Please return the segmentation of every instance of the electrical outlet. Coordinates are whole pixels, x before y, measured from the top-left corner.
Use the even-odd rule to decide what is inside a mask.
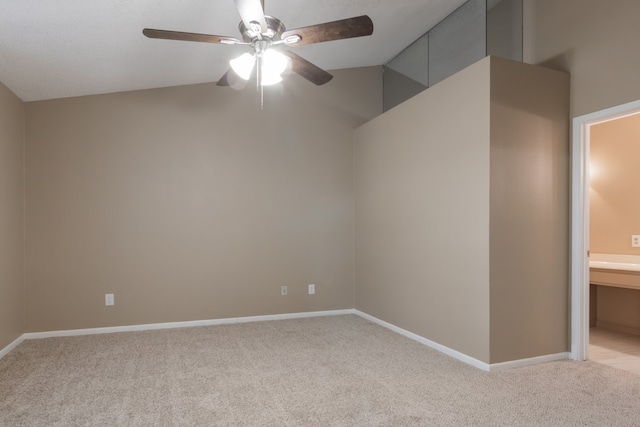
[[[631,246],[634,247],[640,247],[640,235],[632,235],[631,238]]]
[[[105,294],[105,306],[113,306],[115,303],[114,298],[114,294]]]
[[[287,286],[281,286],[281,294],[282,296],[286,296],[288,293]]]
[[[308,294],[313,295],[311,294],[315,294],[315,284],[309,284],[308,287]]]

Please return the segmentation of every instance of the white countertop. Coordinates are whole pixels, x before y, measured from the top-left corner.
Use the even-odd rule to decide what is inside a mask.
[[[631,271],[640,271],[640,256],[634,255],[606,254],[599,254],[591,253],[589,259],[589,264],[590,268],[594,268]]]

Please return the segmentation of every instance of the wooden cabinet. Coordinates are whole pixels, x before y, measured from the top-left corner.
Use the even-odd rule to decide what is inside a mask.
[[[640,335],[640,271],[633,271],[595,268],[590,268],[590,275],[591,290],[590,295],[591,302],[590,319],[590,326],[596,326]]]

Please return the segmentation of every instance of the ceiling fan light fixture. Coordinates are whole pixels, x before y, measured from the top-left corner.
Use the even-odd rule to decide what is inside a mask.
[[[268,49],[262,54],[261,75],[261,85],[264,86],[272,85],[282,81],[281,75],[287,68],[289,64],[289,58],[285,55],[272,49]]]
[[[281,75],[287,68],[289,64],[289,58],[285,55],[280,52],[270,49],[269,49],[264,52],[263,57],[263,72],[273,74]]]
[[[287,31],[285,26],[280,19],[264,14],[264,0],[233,0],[241,18],[238,28],[243,38],[239,39],[233,37],[147,28],[143,28],[143,34],[149,38],[220,44],[249,46],[253,52],[244,54],[230,61],[231,70],[227,71],[217,82],[217,86],[231,86],[240,79],[248,80],[255,74],[257,87],[276,83],[282,80],[282,75],[287,68],[310,82],[319,86],[328,83],[333,76],[321,68],[290,51],[279,52],[271,51],[272,47],[285,45],[293,47],[317,43],[367,36],[372,35],[374,26],[371,17],[364,15],[303,27]]]
[[[230,61],[230,65],[234,72],[240,77],[245,80],[249,80],[255,64],[255,56],[249,53],[245,53],[240,56]]]
[[[264,86],[268,86],[276,84],[282,81],[283,80],[281,76],[277,74],[265,74],[263,73],[261,80],[261,85]]]

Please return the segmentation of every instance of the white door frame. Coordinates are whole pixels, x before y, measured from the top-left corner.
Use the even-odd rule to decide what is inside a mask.
[[[571,347],[571,358],[575,360],[586,360],[588,356],[589,334],[589,264],[588,260],[589,240],[589,188],[590,126],[631,115],[640,112],[640,100],[577,117],[573,119],[571,160],[571,188],[572,192],[571,209]]]

